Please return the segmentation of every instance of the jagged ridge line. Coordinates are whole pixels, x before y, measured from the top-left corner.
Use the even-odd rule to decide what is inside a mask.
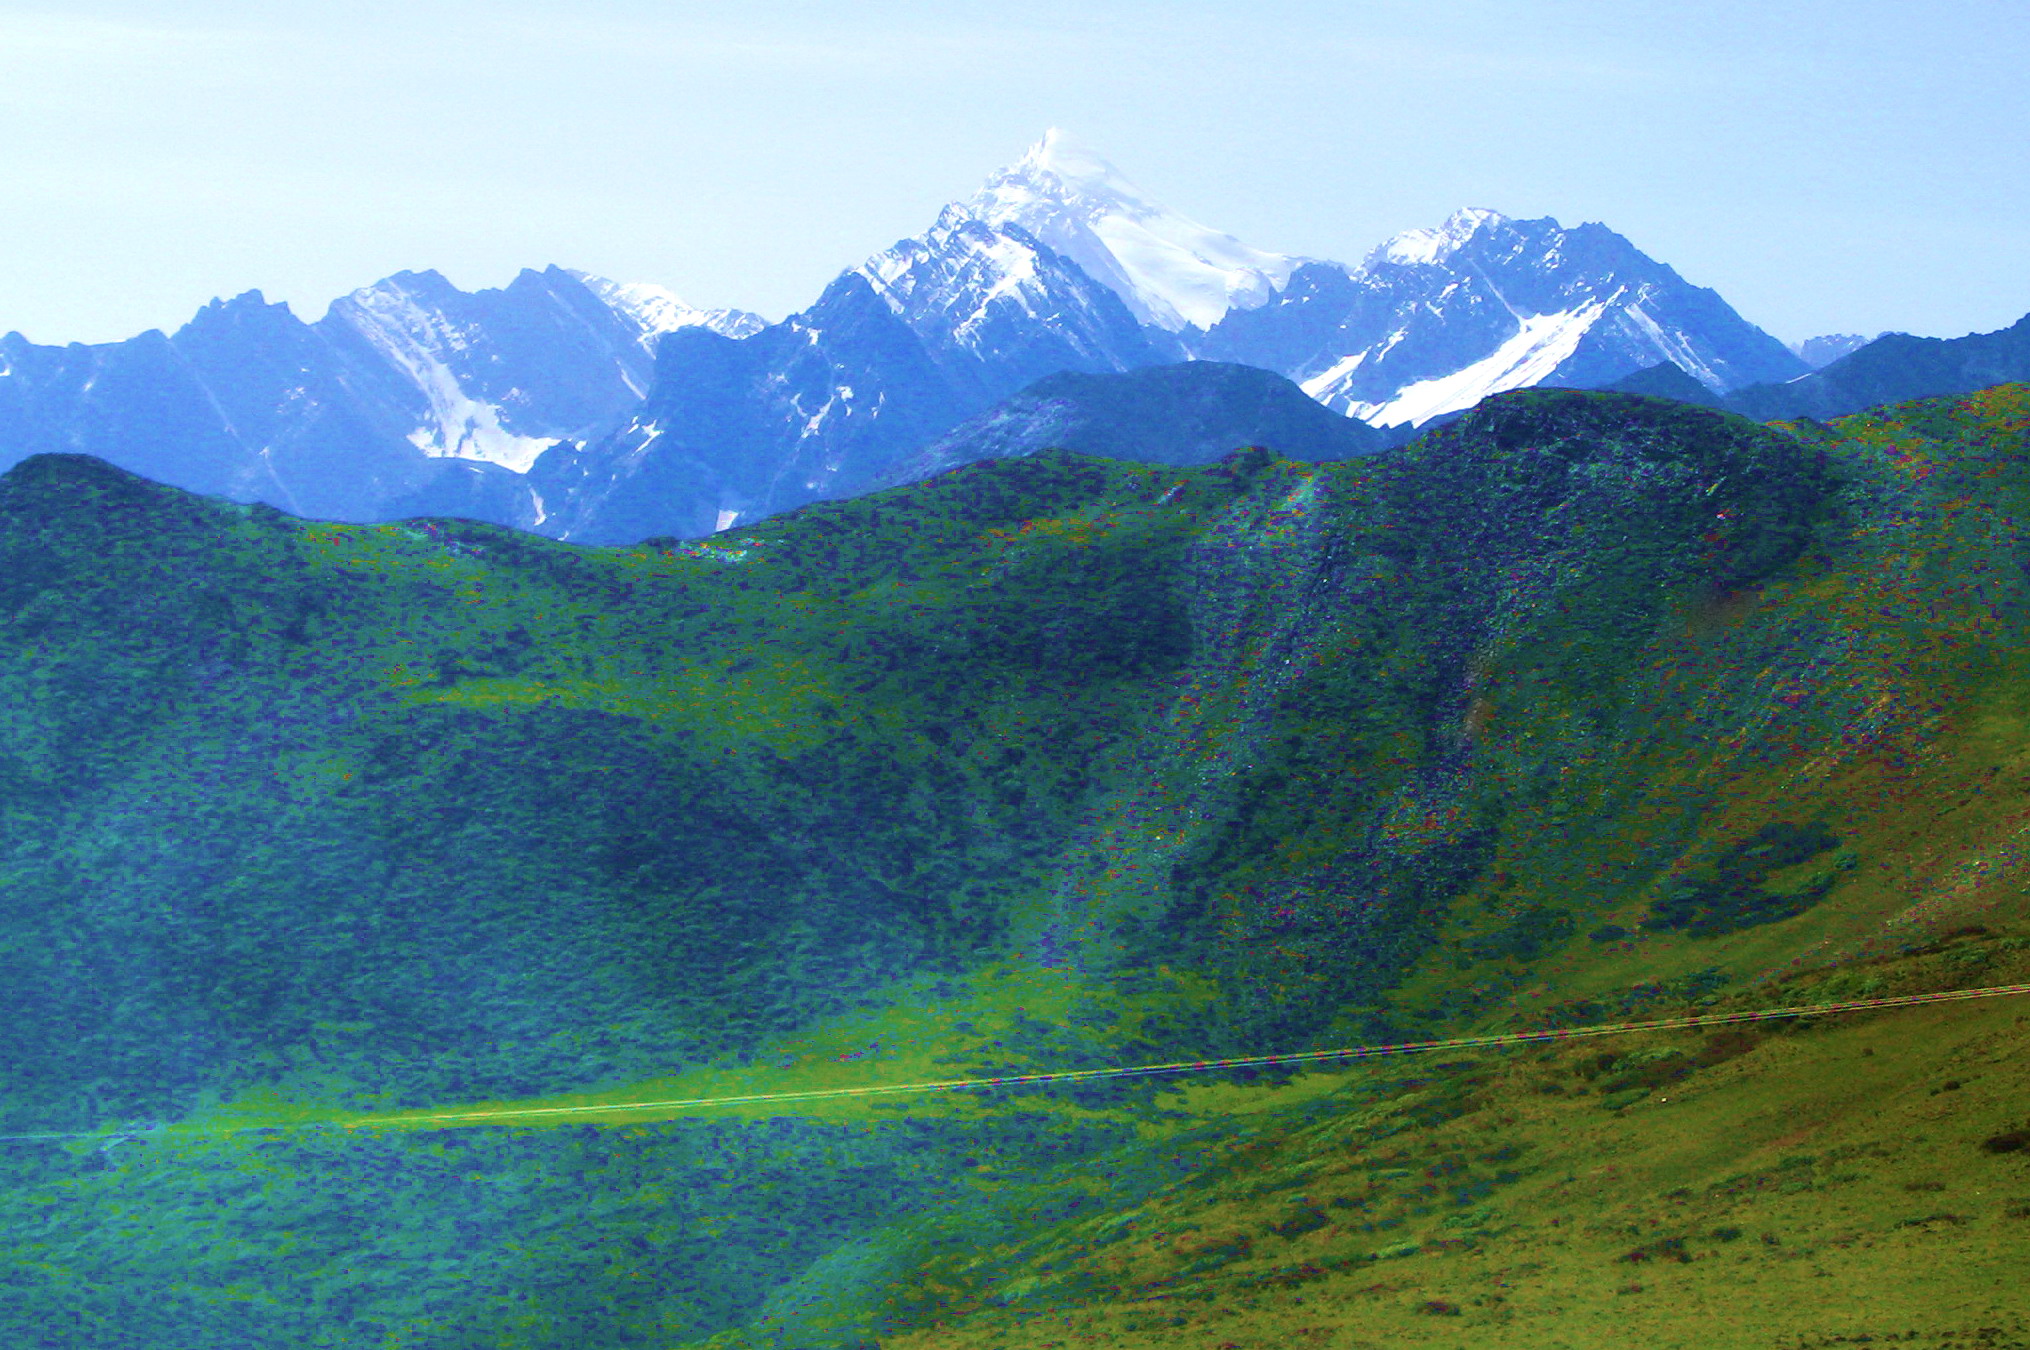
[[[2030,983],[1779,1008],[1696,1015],[1642,1022],[1506,1033],[1343,1049],[1024,1075],[641,1102],[520,1108],[384,1118],[343,1124],[329,1121],[243,1125],[205,1131],[212,1134],[331,1126],[349,1131],[380,1126],[416,1125],[779,1102],[800,1101],[1106,1079],[1370,1058],[1453,1049],[1490,1048],[1873,1010],[1996,997],[2030,994]],[[140,1131],[4,1134],[0,1140],[99,1139],[113,1141],[140,1136]]]

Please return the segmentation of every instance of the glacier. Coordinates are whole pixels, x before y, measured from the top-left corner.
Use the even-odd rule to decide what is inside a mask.
[[[1251,308],[1266,303],[1304,259],[1258,250],[1148,200],[1128,179],[1102,157],[1053,127],[1014,164],[994,175],[963,209],[982,221],[995,226],[1015,225],[1117,292],[1140,321],[1172,332],[1209,328],[1233,308]]]

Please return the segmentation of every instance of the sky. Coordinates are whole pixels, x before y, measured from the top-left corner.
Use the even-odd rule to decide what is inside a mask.
[[[777,319],[810,303],[835,273],[911,234],[1056,125],[1103,154],[1154,199],[1261,249],[1353,262],[1394,232],[1436,223],[1460,206],[1607,224],[1788,342],[1823,332],[1958,334],[2004,327],[2030,310],[2030,7],[2021,0],[1761,0],[1388,0],[900,2],[687,4],[641,0],[323,0],[76,0],[0,3],[0,326],[44,343],[106,341],[181,324],[208,299],[257,288],[314,320],[335,297],[399,270],[435,268],[465,288],[505,284],[522,266],[562,265],[671,287],[694,305],[739,305]]]

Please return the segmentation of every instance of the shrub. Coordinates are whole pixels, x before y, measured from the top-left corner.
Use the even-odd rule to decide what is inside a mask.
[[[1710,936],[1784,919],[1804,911],[1826,894],[1839,878],[1838,869],[1827,869],[1796,892],[1770,891],[1763,885],[1771,875],[1835,847],[1840,842],[1822,822],[1799,823],[1772,822],[1728,849],[1715,863],[1709,876],[1679,876],[1665,891],[1641,926],[1653,930],[1685,930],[1694,936]]]

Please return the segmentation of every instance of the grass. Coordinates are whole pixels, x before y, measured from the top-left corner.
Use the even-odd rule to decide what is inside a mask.
[[[915,1327],[882,1340],[884,1350],[1204,1344],[1247,1347],[1428,1345],[1734,1347],[1830,1343],[1843,1336],[1937,1344],[2000,1327],[1988,1343],[2013,1345],[2028,1337],[2018,1273],[2030,1255],[2030,1158],[1981,1146],[2026,1124],[2021,1066],[2030,1060],[2030,1011],[2018,1000],[1843,1018],[1775,1032],[1681,1035],[1472,1058],[1379,1105],[1361,1106],[1362,1085],[1341,1079],[1264,1119],[1243,1163],[1195,1178],[1130,1212],[1033,1240],[1025,1250],[976,1252],[928,1278],[908,1310]],[[2030,939],[1993,934],[1871,968],[1886,988],[1948,986],[1974,965],[1998,979],[2030,978]],[[1632,1091],[1602,1084],[1602,1058],[1655,1080]],[[1783,992],[1805,998],[1836,986],[1796,980]],[[1655,1070],[1675,1063],[1695,1067],[1672,1079]],[[1449,1118],[1420,1123],[1420,1107]]]
[[[1117,1057],[1138,1041],[1146,1023],[1164,1014],[1203,1006],[1211,991],[1189,975],[1171,974],[1131,996],[1110,982],[1081,977],[1068,969],[1002,962],[959,976],[918,979],[867,992],[867,1010],[821,1018],[739,1057],[595,1091],[555,1093],[526,1098],[441,1103],[426,1107],[349,1110],[328,1106],[332,1086],[313,1077],[275,1089],[242,1093],[229,1103],[216,1103],[167,1129],[170,1137],[320,1126],[381,1131],[456,1129],[493,1125],[539,1128],[593,1123],[615,1126],[680,1119],[767,1120],[785,1115],[832,1123],[869,1123],[903,1113],[915,1117],[985,1120],[1000,1109],[1000,1098],[992,1092],[931,1093],[900,1098],[843,1098],[795,1104],[761,1103],[627,1109],[631,1103],[804,1092],[1046,1071],[1065,1067],[1054,1045],[1038,1042],[1038,1029],[1077,1025],[1108,1030],[1100,1044]],[[1103,1115],[1063,1098],[1032,1096],[1024,1105],[1070,1117]],[[546,1121],[543,1113],[558,1108],[599,1107],[596,1116]]]

